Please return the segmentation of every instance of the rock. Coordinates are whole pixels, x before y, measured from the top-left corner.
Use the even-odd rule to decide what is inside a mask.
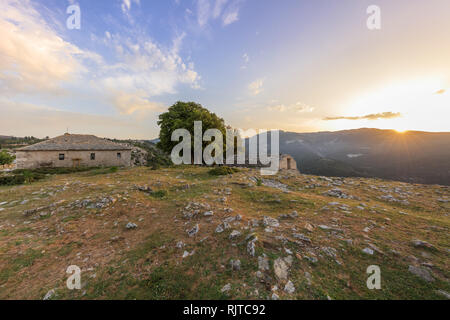
[[[128,224],[127,222],[126,229],[133,229],[137,228],[137,225],[135,223],[129,222]]]
[[[227,292],[231,290],[231,284],[229,283],[225,285],[221,290],[222,294],[223,293]]]
[[[288,276],[288,272],[289,268],[287,263],[286,263],[284,259],[280,258],[277,258],[274,262],[274,270],[276,277],[280,280],[287,280]]]
[[[293,283],[289,280],[285,286],[284,291],[288,293],[289,294],[293,294],[295,291],[295,287]]]
[[[374,251],[372,249],[368,248],[364,248],[362,251],[367,254],[372,255],[374,254]]]
[[[38,212],[40,210],[36,209],[31,209],[29,210],[25,210],[23,213],[24,216],[29,216],[34,214]]]
[[[255,243],[257,239],[258,238],[256,238],[252,240],[247,243],[247,253],[251,256],[255,256]]]
[[[267,256],[265,255],[258,257],[258,269],[261,271],[269,271],[270,269],[269,260]]]
[[[204,213],[204,216],[213,216],[214,215],[213,211],[208,211]]]
[[[318,259],[316,257],[304,256],[305,259],[314,264],[318,262]]]
[[[304,226],[304,227],[307,231],[312,232],[314,231],[314,227],[310,224],[306,222]]]
[[[278,227],[279,225],[279,221],[277,219],[265,216],[263,219],[263,222],[264,226],[269,227]]]
[[[237,231],[238,230],[233,230],[229,236],[229,239],[232,240],[233,240],[237,238],[241,235],[241,232]]]
[[[49,300],[56,296],[56,292],[55,289],[52,289],[48,291],[44,297],[43,300]]]
[[[310,273],[309,272],[305,272],[304,274],[305,276],[306,282],[307,280],[307,285],[310,286],[312,285],[312,277]]]
[[[199,231],[199,226],[197,223],[192,229],[187,231],[187,232],[190,238],[191,237],[192,237],[196,235]]]
[[[450,293],[447,292],[443,290],[439,289],[440,290],[436,290],[436,293],[441,295],[445,297],[446,299],[450,299]]]
[[[286,219],[293,219],[297,217],[298,217],[298,213],[295,211],[294,211],[290,214],[283,214],[278,217],[279,220]]]
[[[415,239],[417,240],[412,240],[412,245],[417,248],[421,248],[434,249],[434,246],[427,242],[421,240]]]
[[[178,241],[176,245],[176,247],[180,249],[184,247],[185,245],[182,241]]]
[[[330,230],[331,228],[331,227],[324,225],[319,225],[319,228],[323,230]]]
[[[219,225],[215,230],[216,233],[222,233],[224,230],[222,226],[223,225]]]
[[[422,267],[417,267],[410,265],[409,264],[408,270],[413,274],[419,277],[428,282],[433,282],[434,280],[434,279],[431,274],[426,268]]]
[[[184,251],[183,256],[181,257],[185,258],[189,256],[190,256],[194,255],[195,251],[194,249],[193,251],[189,253],[188,251]]]
[[[239,271],[241,268],[241,264],[240,260],[231,260],[230,263],[232,270]]]
[[[290,215],[291,218],[297,218],[299,216],[297,211],[293,211]]]
[[[305,235],[301,234],[294,233],[293,236],[295,238],[308,243],[312,243],[311,242],[310,238],[306,237]]]
[[[271,297],[272,300],[279,300],[279,296],[275,293],[273,293]]]

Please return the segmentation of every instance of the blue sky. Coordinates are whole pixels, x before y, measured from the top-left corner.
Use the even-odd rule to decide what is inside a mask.
[[[365,127],[375,127],[408,130],[448,131],[449,99],[450,44],[447,40],[450,23],[450,2],[443,0],[419,1],[301,0],[122,0],[74,1],[50,0],[34,1],[0,0],[0,61],[0,109],[4,116],[0,120],[0,134],[55,136],[66,131],[122,138],[152,138],[158,135],[157,116],[178,100],[196,101],[215,112],[233,127],[245,129],[280,129],[300,132]],[[66,28],[67,6],[77,4],[81,12],[81,27],[78,31]],[[381,10],[381,30],[367,29],[367,7],[375,3]]]

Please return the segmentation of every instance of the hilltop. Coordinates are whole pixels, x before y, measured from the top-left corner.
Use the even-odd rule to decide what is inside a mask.
[[[231,175],[213,176],[206,167],[183,166],[156,170],[144,167],[53,175],[32,184],[0,188],[0,299],[7,299],[111,299],[434,299],[444,299],[450,290],[449,269],[450,189],[445,186],[412,184],[365,178],[330,178],[300,174],[296,172],[281,172],[275,176],[260,176],[257,169],[243,169]],[[71,291],[66,288],[66,268],[75,264],[82,269],[82,289]],[[381,270],[381,290],[368,290],[366,268],[377,264]]]

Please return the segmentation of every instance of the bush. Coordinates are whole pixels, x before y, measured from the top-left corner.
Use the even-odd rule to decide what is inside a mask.
[[[6,176],[0,177],[0,185],[19,185],[33,182],[44,179],[46,175],[38,173],[35,173],[31,171],[23,171],[23,173],[21,174],[15,174],[11,176]]]
[[[168,192],[165,190],[161,190],[157,191],[153,191],[149,193],[150,195],[151,196],[155,198],[163,198],[168,195]]]
[[[17,169],[12,172],[15,174],[22,174],[25,172],[29,172],[41,174],[66,174],[89,171],[97,168],[89,167],[63,167],[61,168],[48,168],[26,169]]]
[[[0,185],[17,185],[24,184],[25,182],[25,177],[22,175],[15,175],[13,176],[6,176],[0,177]]]
[[[0,153],[0,165],[3,165],[10,164],[14,161],[15,157],[16,156],[11,155],[5,150],[1,150]]]
[[[211,169],[208,173],[211,175],[217,176],[233,174],[234,173],[239,172],[239,169],[226,166],[220,166],[222,167],[218,167]]]

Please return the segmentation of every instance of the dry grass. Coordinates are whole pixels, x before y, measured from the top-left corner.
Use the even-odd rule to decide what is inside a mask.
[[[318,177],[283,172],[272,178],[287,185],[290,193],[254,183],[248,178],[259,177],[259,171],[245,169],[232,175],[216,177],[208,174],[208,168],[181,167],[157,170],[142,168],[124,169],[117,172],[95,175],[84,173],[52,176],[43,181],[24,186],[0,187],[0,203],[6,201],[0,214],[0,299],[40,299],[51,289],[55,288],[59,299],[257,299],[271,297],[274,284],[280,287],[276,294],[285,299],[324,299],[328,296],[338,299],[440,299],[437,289],[449,292],[449,204],[436,200],[450,196],[448,187],[416,185],[372,179],[346,178],[340,189],[358,199],[338,199],[322,194],[336,186],[328,186],[329,182]],[[289,295],[282,291],[284,282],[278,282],[272,271],[267,275],[272,279],[263,283],[254,275],[258,269],[257,257],[247,255],[245,237],[249,233],[258,234],[257,255],[264,253],[272,260],[287,256],[285,249],[293,251],[294,262],[289,275],[296,288],[295,294]],[[249,221],[267,216],[276,217],[295,211],[299,213],[296,219],[280,220],[280,226],[271,233],[265,232],[263,226],[252,228]],[[183,218],[182,209],[190,202],[208,203],[214,213],[213,217],[198,216],[188,220]],[[77,264],[82,270],[82,290],[69,291],[66,287],[66,267]],[[382,290],[369,290],[366,286],[366,267],[378,264],[382,271]],[[435,278],[434,282],[428,283],[408,272],[408,265],[428,263]],[[223,219],[237,214],[242,216],[241,223],[220,234],[213,232]],[[387,190],[393,192],[397,188],[407,195],[408,204],[394,203],[379,199]],[[75,207],[74,201],[88,199],[98,201],[108,196],[114,199],[104,208]],[[410,244],[412,239],[420,239],[433,244],[435,250],[417,249]],[[292,233],[301,233],[311,238],[311,244],[298,245]],[[39,212],[24,217],[25,210],[53,205],[43,211],[49,214],[41,217]],[[382,251],[371,256],[361,253],[371,243]],[[231,271],[229,259],[241,259],[241,271]],[[186,231],[196,224],[200,225],[200,232],[190,239]],[[136,189],[135,185],[148,185],[155,193],[151,195]],[[228,235],[235,228],[243,234],[235,241],[228,240]],[[336,249],[336,259],[326,255],[322,249],[329,247]],[[227,295],[219,290],[227,283],[232,283],[232,289]],[[139,226],[132,231],[125,228],[129,221]],[[326,225],[341,231],[321,230],[318,225]],[[315,255],[319,262],[311,263],[305,257]],[[312,233],[305,229],[305,222],[315,227]],[[184,249],[175,248],[178,241],[185,243]],[[194,254],[186,258],[181,258],[185,250]],[[311,284],[305,279],[305,271],[311,274]],[[367,205],[364,210],[357,209],[361,202]],[[321,185],[314,188],[304,188],[313,184]],[[228,213],[224,208],[232,208],[234,213]],[[328,204],[339,201],[338,207]],[[225,203],[217,200],[227,197]]]

